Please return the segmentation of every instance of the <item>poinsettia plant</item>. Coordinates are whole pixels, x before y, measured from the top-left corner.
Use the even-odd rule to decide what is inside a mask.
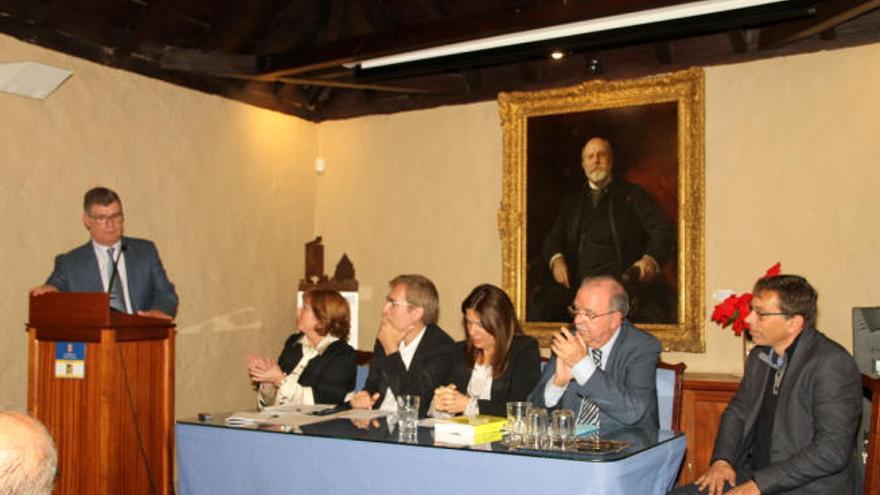
[[[752,299],[752,295],[749,291],[740,295],[733,294],[720,303],[715,305],[711,320],[724,328],[731,326],[736,336],[741,336],[743,331],[749,330],[749,325],[745,320],[750,311],[750,304]],[[776,276],[780,273],[781,267],[781,263],[778,262],[770,267],[760,279]]]

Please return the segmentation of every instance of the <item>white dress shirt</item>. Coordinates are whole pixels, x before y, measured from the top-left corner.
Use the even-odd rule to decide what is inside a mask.
[[[114,261],[109,258],[108,253],[108,249],[112,247],[117,258],[116,267],[118,271],[117,276],[123,290],[124,302],[126,308],[126,312],[131,313],[131,305],[127,282],[127,275],[125,263],[124,253],[121,249],[122,244],[121,240],[110,246],[103,246],[92,239],[92,244],[97,260],[103,287],[105,292],[109,292],[109,286],[112,268]]]

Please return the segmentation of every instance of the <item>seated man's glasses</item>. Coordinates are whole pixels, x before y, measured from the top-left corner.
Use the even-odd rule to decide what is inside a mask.
[[[789,318],[795,314],[784,312],[765,312],[750,306],[750,311],[754,313],[761,319],[766,317],[777,316],[784,316],[787,318]]]
[[[582,316],[586,318],[591,322],[596,319],[609,315],[618,311],[619,310],[611,310],[607,312],[599,314],[596,314],[591,311],[586,309],[580,308],[574,305],[572,305],[567,307],[567,310],[572,317]]]
[[[390,298],[391,297],[386,297],[385,302],[386,305],[389,305],[393,307],[409,307],[413,306],[413,305],[405,301],[396,301]]]

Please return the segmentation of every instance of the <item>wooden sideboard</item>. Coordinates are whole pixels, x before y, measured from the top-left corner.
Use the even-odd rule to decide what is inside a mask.
[[[678,480],[679,485],[693,482],[697,477],[708,469],[721,417],[728,403],[737,391],[741,378],[735,375],[711,373],[685,373],[684,378],[681,426],[687,438],[687,450]]]

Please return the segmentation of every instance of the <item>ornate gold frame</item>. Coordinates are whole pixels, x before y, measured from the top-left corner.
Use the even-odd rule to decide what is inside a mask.
[[[535,92],[499,93],[499,110],[504,131],[503,180],[502,203],[497,217],[502,246],[502,285],[511,297],[526,332],[538,338],[542,346],[548,346],[552,335],[561,325],[556,322],[525,322],[526,290],[526,244],[527,118],[532,117],[662,103],[677,102],[678,114],[678,233],[679,321],[675,324],[639,324],[641,328],[660,338],[664,351],[705,352],[704,281],[704,77],[701,69],[696,68],[668,74],[623,81],[592,81],[569,87]]]

